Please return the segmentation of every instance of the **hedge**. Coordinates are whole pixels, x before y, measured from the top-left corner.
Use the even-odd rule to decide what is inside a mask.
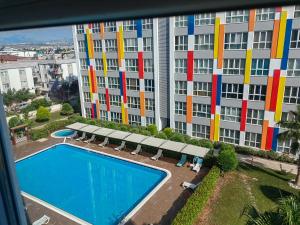
[[[196,189],[194,193],[192,195],[187,201],[185,205],[179,212],[176,216],[172,223],[172,225],[194,225],[199,215],[205,207],[209,199],[213,193],[215,189],[218,179],[220,176],[220,170],[218,167],[214,166],[204,178],[201,183]]]

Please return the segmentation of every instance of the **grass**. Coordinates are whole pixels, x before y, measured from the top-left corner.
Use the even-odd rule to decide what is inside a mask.
[[[300,193],[288,186],[288,181],[294,177],[292,174],[285,174],[268,169],[264,169],[245,164],[241,164],[236,171],[226,174],[222,181],[223,184],[217,198],[212,204],[208,217],[207,225],[246,225],[247,217],[241,215],[245,206],[254,202],[259,210],[264,211],[274,208],[278,199],[282,196],[290,195],[292,193],[296,194]]]
[[[55,121],[66,117],[61,115],[60,116],[60,111],[56,112],[51,113],[50,120],[45,122],[38,122],[34,119],[33,118],[31,126],[32,128],[44,125],[50,122]]]

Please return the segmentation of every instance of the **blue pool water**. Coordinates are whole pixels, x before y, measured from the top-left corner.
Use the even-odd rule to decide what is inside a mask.
[[[22,191],[23,191],[71,214],[79,218],[95,225],[113,225],[117,224],[157,185],[167,176],[166,172],[112,157],[87,151],[78,147],[65,144],[61,144],[52,147],[48,150],[42,152],[20,161],[16,163],[17,174]]]
[[[60,137],[68,137],[74,134],[75,131],[74,130],[66,129],[65,130],[61,130],[54,133],[55,136]]]

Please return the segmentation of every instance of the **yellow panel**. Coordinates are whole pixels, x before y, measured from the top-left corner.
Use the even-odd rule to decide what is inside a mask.
[[[218,55],[219,38],[219,30],[220,22],[220,18],[216,18],[215,22],[214,37],[214,59],[217,59]]]
[[[90,94],[91,102],[93,102],[93,97],[92,88],[92,84],[91,77],[90,68],[88,68],[88,72],[89,86]]]
[[[214,133],[214,141],[219,141],[220,124],[220,115],[218,114],[216,114],[215,117]]]
[[[276,58],[282,58],[283,55],[284,41],[286,27],[287,17],[287,13],[286,11],[282,11],[281,14],[279,30],[278,42],[277,49]]]
[[[121,26],[119,27],[120,41],[119,39],[120,43],[120,58],[123,59],[124,59],[124,46],[123,31],[123,27]]]
[[[126,121],[125,108],[124,103],[121,104],[122,120],[122,124],[123,122],[125,125]]]
[[[106,53],[104,52],[102,52],[103,67],[104,73],[105,78],[107,75],[107,64]]]
[[[247,50],[246,55],[246,60],[245,71],[244,84],[249,84],[250,82],[251,67],[252,61],[252,50],[250,49],[251,50]]]
[[[279,122],[281,120],[282,112],[282,108],[284,95],[284,91],[285,87],[286,77],[280,77],[280,81],[279,84],[277,100],[276,107],[276,111],[274,117],[275,122]]]

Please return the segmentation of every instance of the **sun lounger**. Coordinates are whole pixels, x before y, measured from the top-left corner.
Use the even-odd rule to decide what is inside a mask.
[[[130,153],[133,155],[139,154],[142,150],[141,146],[142,145],[138,144],[135,150]]]
[[[74,134],[66,138],[68,139],[72,139],[78,136],[78,131],[75,131]]]
[[[122,150],[123,149],[124,149],[126,142],[124,141],[122,141],[121,145],[115,148],[114,149],[118,151]]]
[[[109,142],[109,141],[108,137],[105,137],[104,141],[97,146],[103,147],[106,146]]]
[[[50,217],[49,217],[45,215],[44,216],[32,223],[32,225],[39,225],[48,224],[50,220]]]
[[[91,135],[93,136],[89,139],[83,142],[88,143],[89,143],[94,141],[96,137],[96,135]]]
[[[86,132],[83,132],[82,136],[76,139],[76,141],[81,141],[85,139],[86,137]]]
[[[188,182],[186,182],[186,181],[182,183],[182,187],[185,189],[189,188],[193,190],[194,190],[198,187],[200,183],[196,184],[195,184]]]
[[[182,154],[180,161],[178,162],[176,166],[181,167],[186,163],[187,159],[187,155],[186,154]]]
[[[203,162],[203,159],[198,157],[194,157],[193,162],[193,164],[191,166],[193,171],[197,172],[197,174],[200,170]]]
[[[158,149],[158,151],[156,155],[150,158],[153,160],[157,161],[162,155],[163,150],[162,149]]]

